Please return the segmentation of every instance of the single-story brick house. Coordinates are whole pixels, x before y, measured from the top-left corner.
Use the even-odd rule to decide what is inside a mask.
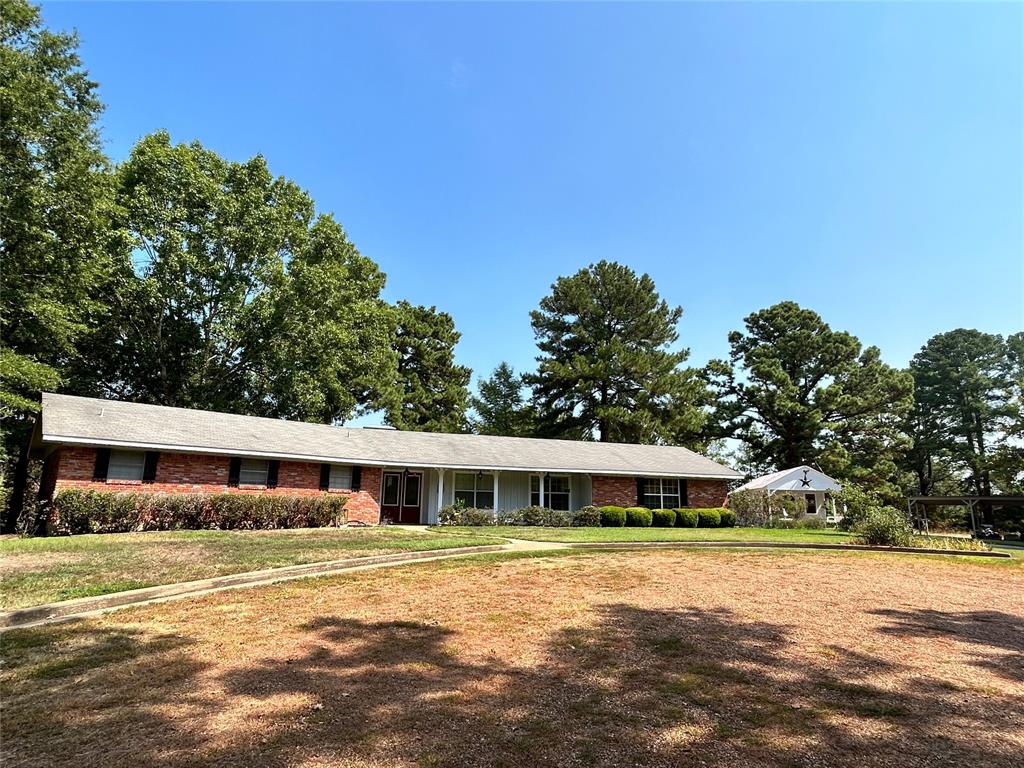
[[[469,506],[502,510],[537,505],[570,511],[590,504],[657,507],[712,507],[724,505],[730,482],[742,477],[735,471],[682,447],[398,431],[384,428],[335,426],[45,393],[33,440],[34,456],[45,459],[40,494],[45,499],[64,487],[117,491],[301,494],[340,493],[348,495],[348,520],[377,525],[383,518],[398,523],[434,523],[440,509],[459,498]]]

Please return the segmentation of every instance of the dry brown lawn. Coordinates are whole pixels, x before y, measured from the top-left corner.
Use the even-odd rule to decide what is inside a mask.
[[[912,557],[809,553],[659,551],[539,557],[491,557],[411,566],[210,596],[116,613],[89,622],[14,632],[3,637],[3,765],[8,766],[305,766],[719,766],[1019,766],[1024,749],[1024,571],[991,565]]]

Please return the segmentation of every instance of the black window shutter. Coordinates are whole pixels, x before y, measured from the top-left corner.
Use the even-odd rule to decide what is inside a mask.
[[[278,483],[279,466],[280,462],[277,460],[270,460],[268,464],[267,485],[268,488],[273,488],[277,487]]]
[[[680,500],[681,506],[685,507],[689,507],[688,492],[688,481],[685,479],[679,479],[680,489]]]
[[[228,483],[229,486],[237,487],[239,484],[241,461],[241,457],[233,457],[230,459]]]
[[[320,474],[319,487],[321,491],[325,491],[329,489],[330,483],[330,477],[331,465],[328,463],[321,463],[320,470]]]
[[[640,477],[636,477],[637,499],[637,506],[645,506],[644,501],[644,479]]]
[[[359,491],[361,487],[361,466],[356,465],[352,467],[351,486],[351,491]]]
[[[111,450],[108,448],[97,448],[93,478],[94,481],[100,481],[105,482],[107,479],[110,456]]]
[[[156,479],[156,475],[159,456],[159,452],[153,451],[147,451],[145,457],[145,461],[142,481],[145,483],[154,483]]]

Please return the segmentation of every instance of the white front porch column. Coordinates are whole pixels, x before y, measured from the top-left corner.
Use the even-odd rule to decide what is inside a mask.
[[[544,508],[545,504],[545,476],[543,472],[539,476],[539,506]]]
[[[444,495],[444,469],[438,469],[437,498],[437,509],[438,521],[440,512],[444,505],[443,501]]]
[[[495,471],[493,474],[493,510],[496,515],[499,510],[499,472]]]

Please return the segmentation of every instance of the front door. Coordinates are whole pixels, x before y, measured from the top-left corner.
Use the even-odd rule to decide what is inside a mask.
[[[423,473],[405,472],[384,472],[382,479],[381,512],[382,518],[398,524],[420,524]]]

